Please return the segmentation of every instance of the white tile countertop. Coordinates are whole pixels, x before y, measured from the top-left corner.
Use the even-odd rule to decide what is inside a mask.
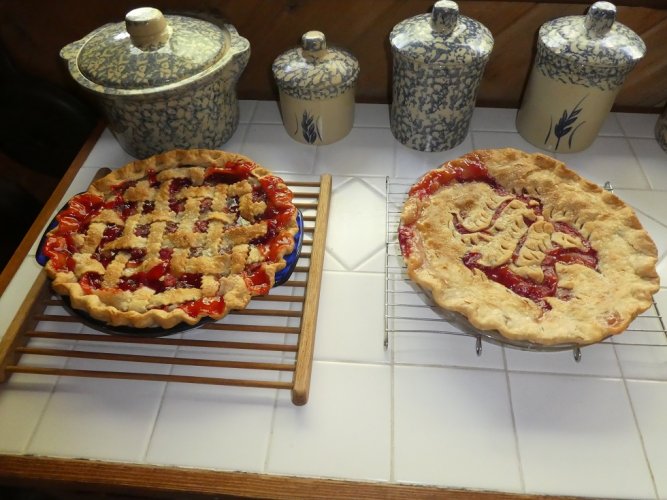
[[[287,392],[278,390],[141,381],[16,374],[0,388],[0,455],[49,456],[230,471],[520,493],[625,498],[667,498],[667,340],[664,333],[630,331],[612,340],[582,349],[582,360],[576,363],[571,352],[536,353],[484,343],[480,357],[476,353],[474,337],[403,330],[390,332],[388,349],[384,348],[385,319],[386,182],[414,182],[422,173],[473,149],[509,146],[537,152],[515,132],[515,110],[478,108],[474,113],[471,130],[463,144],[445,153],[422,153],[405,148],[391,136],[387,105],[357,104],[354,130],[336,145],[312,147],[293,142],[284,131],[276,102],[242,101],[241,125],[223,149],[241,152],[288,179],[333,174],[333,184],[309,402],[304,406],[293,405]],[[667,309],[667,158],[652,136],[657,115],[612,113],[592,147],[582,153],[556,155],[574,170],[600,185],[610,181],[618,195],[630,204],[658,246],[662,287],[655,300],[663,315]],[[105,130],[64,197],[84,190],[99,167],[117,167],[132,160]],[[34,247],[0,300],[0,332],[4,332],[40,268],[34,261]],[[67,358],[60,361],[69,367],[92,367],[96,361]],[[175,373],[191,370],[175,365],[165,368]]]

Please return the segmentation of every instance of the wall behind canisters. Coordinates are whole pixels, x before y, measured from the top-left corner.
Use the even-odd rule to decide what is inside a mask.
[[[279,53],[298,44],[302,33],[315,29],[325,33],[330,44],[348,48],[358,57],[361,69],[357,90],[357,102],[389,103],[391,99],[391,52],[387,38],[393,26],[405,18],[430,11],[434,0],[118,0],[112,2],[97,0],[2,0],[0,4],[0,41],[17,68],[24,73],[51,81],[84,96],[72,81],[59,57],[60,48],[108,22],[120,22],[131,8],[148,5],[158,7],[166,13],[199,13],[223,18],[230,22],[250,41],[252,54],[249,63],[238,84],[239,97],[249,99],[278,99],[271,72],[271,63]],[[518,107],[534,54],[537,31],[544,22],[561,16],[583,14],[590,2],[578,0],[570,3],[488,0],[484,1],[458,1],[461,13],[478,20],[490,29],[495,39],[495,46],[485,72],[478,96],[479,106]],[[667,100],[667,2],[660,0],[628,0],[616,2],[618,9],[617,19],[638,33],[647,44],[647,55],[630,75],[617,98],[614,110],[655,112],[661,110]]]

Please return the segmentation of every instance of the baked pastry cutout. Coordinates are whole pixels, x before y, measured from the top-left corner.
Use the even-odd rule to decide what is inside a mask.
[[[167,329],[184,322],[193,325],[206,318],[220,319],[233,310],[244,309],[253,296],[268,294],[275,281],[275,274],[285,266],[284,256],[292,252],[297,231],[297,210],[292,202],[292,193],[282,180],[244,156],[216,150],[175,150],[128,164],[93,183],[87,192],[74,196],[56,218],[58,224],[46,237],[43,252],[49,259],[45,267],[56,293],[68,296],[72,306],[109,325],[142,328],[160,327]]]
[[[440,307],[463,315],[476,329],[497,332],[506,339],[545,345],[571,344],[588,345],[624,331],[635,317],[652,305],[652,296],[659,290],[659,278],[656,272],[657,248],[632,210],[615,195],[584,179],[557,160],[542,154],[529,154],[510,148],[475,151],[427,173],[411,187],[402,212],[398,237],[409,277],[429,293]]]

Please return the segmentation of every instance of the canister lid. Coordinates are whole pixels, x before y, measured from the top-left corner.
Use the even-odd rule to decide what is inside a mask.
[[[301,46],[285,51],[274,60],[272,67],[274,78],[279,88],[288,95],[296,98],[309,100],[333,98],[343,93],[355,85],[359,74],[359,65],[357,60],[348,50],[327,46],[325,35],[319,31],[309,31],[302,35]]]
[[[61,54],[66,60],[75,56],[78,69],[86,79],[109,90],[145,90],[177,83],[202,73],[222,59],[229,46],[229,35],[224,29],[202,19],[173,15],[165,16],[157,9],[146,7],[132,10],[126,15],[125,22],[108,24],[96,30],[81,41],[64,48]],[[79,50],[73,55],[72,50]]]
[[[430,14],[422,14],[407,19],[397,24],[390,34],[390,42],[393,51],[407,58],[423,64],[448,65],[462,66],[482,60],[487,60],[493,47],[493,37],[489,30],[480,22],[460,14],[457,2],[447,0],[441,0],[435,3]]]
[[[642,39],[628,27],[616,21],[616,6],[606,1],[599,1],[590,6],[585,16],[567,16],[547,22],[539,30],[538,44],[555,56],[563,58],[578,65],[602,67],[633,67],[645,55],[646,47]]]

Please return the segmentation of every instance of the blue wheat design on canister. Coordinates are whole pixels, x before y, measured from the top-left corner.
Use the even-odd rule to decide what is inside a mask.
[[[303,137],[308,144],[313,144],[318,138],[322,140],[319,130],[317,126],[317,118],[311,115],[306,111],[304,111],[302,117],[300,124],[302,132]]]
[[[544,142],[546,144],[550,138],[552,129],[557,139],[556,141],[555,150],[559,148],[561,139],[569,134],[568,145],[571,149],[575,131],[586,122],[579,123],[578,125],[574,126],[578,119],[580,114],[583,109],[580,106],[587,96],[584,96],[574,107],[571,112],[564,110],[561,117],[554,127],[553,124],[553,117],[550,118],[550,122],[548,132]]]

